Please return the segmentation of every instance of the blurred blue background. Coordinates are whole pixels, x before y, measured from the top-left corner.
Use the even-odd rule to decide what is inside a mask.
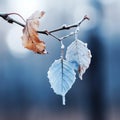
[[[36,0],[32,1],[28,0],[18,0],[14,1],[6,0],[0,0],[0,13],[5,13],[16,12],[22,15],[26,20],[35,10],[42,10],[46,11],[45,16],[41,19],[41,23],[40,30],[51,30],[60,26],[63,24],[72,24],[77,22],[82,19],[84,15],[88,15],[90,17],[90,21],[84,22],[81,26],[79,34],[79,38],[83,41],[88,43],[88,47],[91,51],[92,55],[92,61],[89,68],[83,77],[84,81],[80,81],[77,77],[77,79],[71,90],[67,93],[66,98],[66,106],[62,106],[61,96],[57,96],[50,87],[50,85],[47,76],[47,72],[50,66],[55,59],[59,59],[60,53],[60,43],[56,40],[50,36],[40,35],[40,38],[44,40],[46,43],[49,54],[44,56],[42,55],[35,54],[23,48],[21,39],[22,33],[22,27],[15,24],[9,24],[0,17],[0,120],[119,120],[120,118],[120,51],[120,1],[116,0],[86,0],[82,1],[78,0],[58,0],[60,1],[52,0]],[[66,47],[74,40],[74,37],[71,37],[63,41]],[[69,33],[71,31],[64,31],[56,33],[56,35],[61,36]],[[15,16],[11,16],[21,22],[22,22],[20,18]]]

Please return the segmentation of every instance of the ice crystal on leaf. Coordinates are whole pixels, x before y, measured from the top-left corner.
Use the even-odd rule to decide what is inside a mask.
[[[91,57],[92,57],[90,50],[87,48],[87,44],[83,42],[80,40],[77,39],[74,41],[68,46],[66,54],[66,60],[72,63],[75,70],[77,70],[79,72],[79,76],[82,81],[82,77],[85,72],[89,66],[91,61]]]
[[[74,69],[72,67],[71,63],[67,61],[62,59],[58,59],[57,61],[56,59],[49,69],[48,74],[49,81],[51,85],[51,88],[53,88],[54,92],[59,95],[62,95],[63,99],[63,105],[65,105],[65,97],[66,93],[70,90],[75,81],[76,77],[74,76],[76,75]]]

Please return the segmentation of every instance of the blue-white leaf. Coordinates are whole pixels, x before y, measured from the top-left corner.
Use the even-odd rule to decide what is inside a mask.
[[[66,94],[72,86],[75,81],[76,77],[74,76],[76,75],[72,66],[71,63],[65,60],[61,59],[57,60],[56,59],[49,69],[48,74],[49,81],[51,85],[51,88],[53,88],[54,92],[59,95],[62,95],[63,99],[63,105],[65,105],[65,96]]]
[[[92,57],[90,50],[87,48],[87,44],[77,39],[78,40],[76,40],[69,45],[67,49],[66,56],[66,60],[72,63],[75,70],[77,70],[79,72],[79,76],[82,81],[82,77],[86,70],[89,66],[91,61],[91,57]]]

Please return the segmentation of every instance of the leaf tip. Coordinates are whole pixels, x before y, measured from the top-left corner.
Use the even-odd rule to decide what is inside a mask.
[[[63,94],[62,99],[62,104],[65,105],[66,105],[65,100],[65,96]]]
[[[90,20],[90,18],[86,15],[85,14],[84,19]]]
[[[79,74],[80,81],[81,80],[83,80],[83,78],[81,74]]]

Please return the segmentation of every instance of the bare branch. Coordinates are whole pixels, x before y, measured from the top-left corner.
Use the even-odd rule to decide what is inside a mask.
[[[72,28],[74,28],[80,26],[83,21],[88,20],[90,19],[86,16],[84,16],[84,17],[81,21],[76,24],[65,26],[67,25],[63,25],[62,27],[49,31],[48,30],[40,31],[36,31],[41,34],[50,35],[60,41],[61,41],[61,39],[50,33],[52,33],[57,32],[63,30],[68,30]],[[25,27],[25,25],[21,23],[20,22],[15,20],[10,17],[9,16],[9,15],[14,14],[19,15],[24,21],[24,19],[25,18],[21,17],[22,16],[16,13],[9,13],[7,14],[0,14],[0,18],[1,17],[9,23],[13,24],[14,23],[15,23],[23,27]],[[67,37],[66,35],[65,38]]]

